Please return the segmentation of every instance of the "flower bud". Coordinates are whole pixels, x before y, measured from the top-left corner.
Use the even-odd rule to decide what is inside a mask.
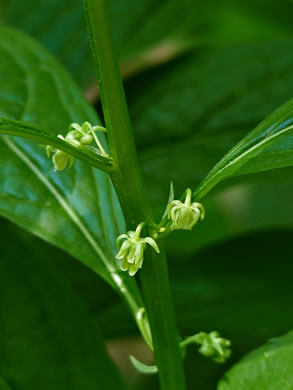
[[[210,358],[214,361],[218,363],[223,363],[230,357],[231,353],[231,348],[230,350],[231,343],[230,341],[221,337],[217,331],[213,331],[209,333],[201,332],[189,338],[184,341],[184,345],[187,345],[191,343],[199,344],[200,346],[199,351],[202,355]]]

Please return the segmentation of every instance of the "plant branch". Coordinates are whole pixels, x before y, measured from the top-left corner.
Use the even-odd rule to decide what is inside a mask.
[[[107,0],[83,0],[88,27],[96,68],[103,109],[111,153],[116,169],[110,173],[120,201],[128,227],[133,229],[141,222],[145,220],[149,226],[153,224],[152,211],[146,193],[138,160],[127,107],[118,61],[114,53],[111,25],[106,7]],[[161,244],[161,255],[156,254],[151,248],[146,251],[144,265],[141,271],[142,290],[150,323],[155,352],[156,362],[158,366],[162,390],[184,390],[185,388],[182,359],[171,296],[165,255]]]
[[[114,169],[114,165],[112,160],[104,157],[83,146],[83,148],[77,148],[71,145],[53,134],[43,131],[25,123],[18,121],[12,120],[5,118],[0,118],[0,134],[6,135],[17,136],[31,140],[44,145],[49,145],[68,154],[73,156],[90,165],[96,168],[100,169],[104,171],[109,172]]]

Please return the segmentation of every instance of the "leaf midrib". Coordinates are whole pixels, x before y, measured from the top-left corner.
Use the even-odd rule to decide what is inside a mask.
[[[202,198],[196,195],[199,194],[204,191],[204,190],[212,180],[214,180],[226,170],[233,165],[250,153],[262,147],[267,143],[275,138],[279,137],[280,136],[293,129],[293,125],[291,125],[282,130],[277,133],[273,134],[272,136],[266,137],[261,141],[244,152],[231,161],[217,172],[216,174],[212,176],[201,186],[199,188],[195,193],[195,197],[197,196],[198,200]],[[206,194],[204,192],[202,196]],[[213,184],[216,185],[217,183]]]
[[[70,206],[62,195],[58,191],[50,182],[41,171],[9,138],[5,136],[4,141],[11,151],[15,153],[25,164],[38,178],[45,186],[57,201],[72,221],[77,227],[98,256],[99,256],[104,265],[111,275],[117,273],[115,268],[110,264],[108,263],[107,258],[104,254],[102,249],[75,212]],[[115,279],[112,277],[113,281]]]

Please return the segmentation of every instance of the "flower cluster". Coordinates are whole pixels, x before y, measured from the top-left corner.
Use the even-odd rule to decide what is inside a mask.
[[[57,137],[77,148],[83,145],[90,145],[94,139],[98,147],[100,153],[106,157],[108,156],[97,137],[95,133],[97,131],[101,131],[105,132],[107,130],[100,126],[93,126],[88,122],[84,122],[81,127],[79,124],[75,123],[70,124],[69,131],[65,137],[65,139],[61,134]],[[51,146],[46,146],[47,157],[50,157],[51,153],[54,153],[52,159],[55,171],[60,171],[64,170],[67,166],[72,167],[74,161],[74,157],[66,153],[61,150],[56,149]]]
[[[120,268],[124,271],[128,271],[130,276],[132,276],[142,267],[143,261],[143,257],[146,246],[148,244],[158,253],[160,253],[159,248],[155,240],[150,237],[146,237],[144,238],[140,237],[141,232],[145,224],[146,223],[142,222],[137,227],[135,231],[129,231],[125,234],[120,235],[117,239],[117,246],[121,248],[116,256],[116,258],[121,260]],[[121,246],[121,240],[125,240]]]
[[[230,341],[221,337],[217,331],[213,331],[209,333],[201,332],[187,339],[188,343],[195,343],[200,345],[199,352],[203,355],[210,358],[214,361],[218,363],[223,363],[230,357],[231,353],[231,348],[230,350],[231,343]]]
[[[192,193],[191,189],[186,189],[186,197],[184,203],[178,200],[174,200],[169,204],[168,209],[168,217],[172,222],[171,226],[171,230],[191,230],[196,223],[204,219],[205,213],[204,207],[200,203],[191,201]]]

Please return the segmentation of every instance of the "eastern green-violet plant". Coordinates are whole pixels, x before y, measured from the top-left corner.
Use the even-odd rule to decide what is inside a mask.
[[[54,170],[66,175],[66,169],[73,166],[76,157],[88,164],[107,173],[110,177],[117,193],[127,226],[126,231],[117,236],[117,246],[116,259],[122,271],[129,274],[130,278],[139,278],[142,297],[142,306],[136,305],[120,276],[110,269],[111,276],[119,287],[133,314],[143,337],[155,356],[155,365],[148,367],[132,356],[131,360],[137,369],[145,373],[158,373],[162,390],[185,390],[183,362],[187,345],[196,344],[201,354],[217,363],[224,363],[231,354],[231,342],[220,336],[216,330],[209,333],[203,331],[182,340],[177,330],[170,288],[164,242],[165,238],[176,230],[190,230],[205,218],[205,208],[199,201],[218,183],[241,169],[245,161],[261,154],[264,149],[281,137],[291,134],[293,127],[287,118],[292,102],[287,103],[237,145],[220,161],[194,193],[189,187],[180,199],[174,199],[174,191],[172,182],[168,202],[161,221],[155,221],[149,199],[146,194],[143,177],[137,155],[118,62],[114,48],[106,0],[83,0],[86,19],[97,75],[105,123],[105,127],[89,122],[68,124],[69,128],[67,134],[55,136],[49,135],[32,126],[5,118],[0,119],[0,133],[19,136],[33,140],[45,146],[47,156],[52,158]],[[99,132],[106,133],[108,144],[99,137]]]

